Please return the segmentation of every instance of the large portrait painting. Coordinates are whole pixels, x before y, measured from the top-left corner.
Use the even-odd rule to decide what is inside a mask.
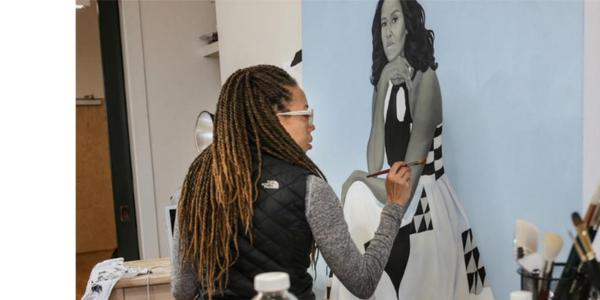
[[[370,133],[366,155],[368,170],[356,170],[349,175],[343,186],[341,195],[345,216],[353,240],[360,251],[365,251],[377,228],[381,211],[387,200],[383,177],[367,178],[367,174],[388,168],[396,161],[412,162],[424,159],[424,164],[412,166],[412,178],[413,196],[394,244],[391,255],[372,299],[493,299],[486,272],[485,265],[467,216],[444,170],[442,139],[443,126],[442,105],[442,95],[436,72],[438,66],[434,54],[434,32],[425,26],[425,11],[416,0],[379,0],[375,9],[371,31],[372,35],[372,58],[370,79],[373,89]],[[330,299],[357,299],[333,276]]]

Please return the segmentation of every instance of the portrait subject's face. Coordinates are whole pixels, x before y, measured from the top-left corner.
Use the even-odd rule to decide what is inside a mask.
[[[384,0],[381,11],[381,36],[385,54],[389,62],[390,61],[403,54],[403,50],[406,34],[404,19],[400,2],[400,0]]]

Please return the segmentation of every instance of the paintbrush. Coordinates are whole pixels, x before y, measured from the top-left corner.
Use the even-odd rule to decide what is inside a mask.
[[[571,239],[573,243],[573,245],[581,261],[586,261],[585,253],[583,251],[580,246],[578,241],[575,238],[574,234],[569,230],[568,229],[568,234]]]
[[[370,174],[369,174],[366,176],[367,178],[379,176],[380,175],[389,173],[390,169],[387,169],[380,171]],[[420,159],[422,160],[418,160],[411,162],[407,163],[408,168],[409,167],[417,165],[424,165],[426,161],[425,159]]]
[[[585,214],[583,220],[584,223],[586,228],[594,224],[591,224],[593,218],[596,214],[599,202],[600,202],[600,186],[599,186],[596,191],[593,195]]]
[[[568,232],[574,245],[572,247],[560,278],[554,291],[554,299],[561,300],[569,300],[573,298],[571,296],[577,288],[582,289],[582,280],[578,274],[581,274],[583,266],[589,261],[583,248],[583,240],[579,238],[579,234],[576,238],[570,230]],[[591,235],[595,234],[595,230],[592,230],[588,233]]]
[[[577,212],[572,212],[572,219],[574,225],[575,225],[578,237],[582,245],[584,251],[588,260],[595,260],[595,253],[592,246],[590,238],[588,234],[588,231],[580,216]]]
[[[554,299],[561,300],[570,300],[572,294],[575,290],[577,288],[581,289],[584,285],[578,275],[582,272],[582,267],[592,261],[597,263],[593,249],[591,246],[591,242],[596,232],[593,228],[588,232],[579,214],[575,212],[572,216],[573,222],[577,230],[577,237],[573,238],[573,246],[566,262],[560,279],[554,291]],[[596,218],[597,214],[591,219],[593,220]],[[568,235],[572,236],[573,235],[570,231]],[[587,238],[587,244],[585,241]]]
[[[543,258],[542,281],[540,287],[540,299],[548,299],[549,292],[550,288],[550,283],[554,266],[554,262],[559,253],[562,248],[563,244],[563,240],[558,234],[554,233],[546,233],[544,236],[544,247]]]
[[[543,257],[545,261],[543,271],[544,277],[551,278],[551,273],[555,260],[563,246],[563,240],[559,234],[555,233],[546,233],[544,236],[544,250]]]
[[[590,226],[596,229],[600,223],[600,184],[597,188],[590,201],[590,207],[588,207],[588,211],[592,209],[592,205],[594,205],[595,209],[588,221],[585,217],[584,219],[584,223],[585,222],[587,226]],[[586,218],[588,213],[588,212],[586,212]],[[592,239],[593,241],[593,236]]]
[[[520,259],[527,255],[537,252],[538,247],[538,243],[539,229],[533,224],[520,219],[516,221],[515,234],[515,238],[514,242],[515,246],[515,258]]]

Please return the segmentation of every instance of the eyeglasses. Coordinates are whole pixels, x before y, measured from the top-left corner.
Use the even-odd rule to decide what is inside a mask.
[[[308,121],[309,125],[313,125],[314,114],[314,110],[312,108],[308,108],[310,109],[304,110],[291,111],[278,113],[275,115],[280,116],[308,116]]]

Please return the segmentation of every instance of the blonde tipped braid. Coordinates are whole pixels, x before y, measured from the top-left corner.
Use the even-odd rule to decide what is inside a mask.
[[[197,269],[197,278],[210,299],[217,293],[222,293],[228,281],[228,269],[239,256],[238,239],[240,225],[242,225],[245,235],[252,238],[253,203],[258,197],[257,189],[262,163],[262,152],[304,168],[316,176],[325,178],[321,171],[307,156],[280,124],[274,112],[285,109],[287,102],[291,100],[291,94],[288,88],[296,86],[296,82],[284,71],[274,66],[260,65],[240,70],[230,76],[222,88],[218,101],[214,127],[214,142],[191,163],[183,185],[181,197],[178,207],[178,224],[180,231],[178,250],[182,265],[190,263]],[[252,181],[252,171],[253,161],[258,167],[258,174]],[[314,244],[310,255],[314,257]]]

